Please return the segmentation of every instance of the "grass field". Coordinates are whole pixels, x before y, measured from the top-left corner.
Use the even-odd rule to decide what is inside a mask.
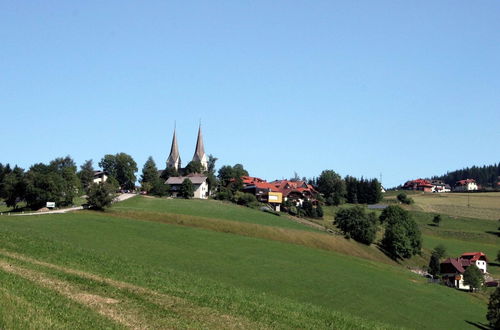
[[[140,326],[146,327],[263,328],[389,328],[393,327],[449,329],[471,328],[473,323],[485,323],[485,302],[475,296],[429,283],[399,266],[365,259],[292,242],[220,231],[210,227],[171,224],[159,221],[176,213],[200,221],[200,215],[223,219],[236,225],[254,225],[269,230],[301,232],[285,219],[249,209],[223,205],[205,201],[154,200],[153,205],[147,198],[137,198],[115,206],[115,211],[108,213],[83,212],[70,214],[23,217],[0,217],[0,278],[11,283],[0,288],[0,328],[23,328],[22,324],[37,328],[99,327],[118,328]],[[126,218],[126,212],[136,215],[144,211],[145,219]],[[334,237],[308,230],[304,234]]]
[[[490,192],[488,193],[443,193],[439,194],[427,193],[415,193],[410,195],[416,203],[408,207],[411,210],[432,213],[438,213],[456,217],[462,217],[493,220],[500,220],[500,192]],[[390,201],[394,201],[397,195],[394,191],[387,195],[386,199]]]

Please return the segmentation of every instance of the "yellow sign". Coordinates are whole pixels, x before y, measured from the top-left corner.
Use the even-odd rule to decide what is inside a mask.
[[[274,203],[281,204],[282,202],[282,193],[278,192],[269,192],[268,195],[268,202],[270,203]]]

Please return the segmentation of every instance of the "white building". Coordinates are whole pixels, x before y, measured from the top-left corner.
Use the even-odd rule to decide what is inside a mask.
[[[171,186],[171,191],[172,197],[180,197],[180,191],[182,183],[186,179],[190,180],[194,187],[194,198],[201,199],[207,199],[209,194],[209,189],[207,180],[207,176],[193,174],[188,176],[172,177],[168,178],[168,179],[165,183]]]
[[[94,171],[94,174],[93,183],[103,183],[107,181],[108,177],[109,177],[107,172],[101,171]]]
[[[471,191],[478,190],[478,186],[475,180],[473,179],[468,179],[464,180],[461,180],[456,182],[454,189],[454,191]]]

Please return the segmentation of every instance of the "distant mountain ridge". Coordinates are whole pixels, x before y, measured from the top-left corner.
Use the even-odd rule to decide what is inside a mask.
[[[444,175],[438,176],[433,177],[432,179],[442,180],[442,181],[453,186],[457,181],[467,179],[474,179],[478,184],[484,188],[499,188],[500,176],[500,162],[492,165],[477,166],[467,167],[462,169],[449,172]]]

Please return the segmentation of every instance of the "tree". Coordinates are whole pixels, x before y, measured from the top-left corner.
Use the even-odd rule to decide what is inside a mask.
[[[475,264],[471,264],[470,266],[466,268],[464,273],[463,276],[464,284],[469,285],[471,288],[471,292],[475,289],[480,288],[481,286],[484,282],[484,277],[481,271]]]
[[[152,186],[159,179],[158,172],[158,170],[154,161],[152,157],[150,156],[145,163],[142,170],[142,174],[140,180],[141,183],[150,183]]]
[[[163,170],[160,176],[161,179],[165,181],[169,179],[168,178],[172,177],[176,177],[180,175],[179,174],[178,170],[173,167],[168,167],[164,170]]]
[[[30,167],[29,171],[26,173],[25,180],[26,188],[25,199],[28,206],[32,209],[37,209],[45,206],[48,201],[57,203],[55,205],[60,205],[64,204],[66,200],[65,196],[65,192],[67,185],[62,176],[51,167],[42,163],[38,163]],[[73,191],[68,193],[73,194]]]
[[[440,244],[436,246],[432,252],[432,254],[434,254],[440,259],[445,257],[446,253],[446,248],[441,244]]]
[[[488,307],[488,311],[486,317],[492,329],[500,329],[500,287],[497,287],[493,293],[490,296]]]
[[[200,173],[200,174],[204,172],[204,170],[203,166],[200,161],[192,161],[188,163],[184,170],[186,175],[194,173]]]
[[[5,169],[2,181],[2,187],[0,193],[0,198],[3,198],[5,203],[9,207],[17,208],[17,203],[25,198],[26,185],[24,179],[24,170],[16,166],[11,170],[9,166],[8,170]]]
[[[344,234],[348,235],[359,242],[369,245],[375,240],[377,229],[377,221],[376,217],[373,213],[367,214],[362,206],[356,206],[351,208],[342,208],[335,214],[335,223]]]
[[[90,208],[101,211],[110,206],[115,198],[114,190],[115,192],[115,188],[111,183],[105,182],[101,184],[93,183],[89,186],[87,194],[87,202]]]
[[[500,250],[498,250],[496,258],[496,261],[500,263]]]
[[[77,167],[75,161],[69,156],[57,158],[51,161],[49,165],[52,171],[60,175],[64,182],[63,193],[62,200],[60,204],[64,206],[72,205],[74,199],[77,195],[81,188],[81,184],[79,179],[77,175]]]
[[[180,195],[184,198],[188,199],[193,197],[194,195],[194,187],[191,181],[187,177],[182,183],[180,189]]]
[[[382,245],[391,256],[395,259],[402,259],[409,258],[416,254],[421,252],[422,240],[420,231],[415,221],[411,219],[409,213],[398,206],[390,206],[384,209],[380,217],[381,222],[386,223],[386,227],[383,239],[382,240]]]
[[[436,254],[432,253],[430,259],[428,269],[429,267],[429,273],[434,276],[438,275],[440,272],[440,262],[439,258]]]
[[[338,205],[343,203],[345,198],[346,192],[346,188],[345,183],[338,174],[331,170],[324,170],[321,174],[317,181],[318,191],[324,195],[326,199],[326,203],[329,205]]]
[[[441,215],[438,214],[434,216],[433,219],[433,223],[437,226],[439,226],[441,221],[442,221],[442,219]]]
[[[81,185],[84,190],[86,191],[93,182],[94,176],[93,160],[88,160],[83,163],[85,164],[80,166],[80,170],[77,174],[80,180]]]
[[[137,171],[137,165],[131,156],[125,153],[119,153],[115,155],[106,154],[103,158],[99,163],[99,165],[104,171],[108,172],[110,176],[114,177],[118,182],[122,189],[129,189],[131,190],[135,188],[135,184],[136,178],[135,174]]]

